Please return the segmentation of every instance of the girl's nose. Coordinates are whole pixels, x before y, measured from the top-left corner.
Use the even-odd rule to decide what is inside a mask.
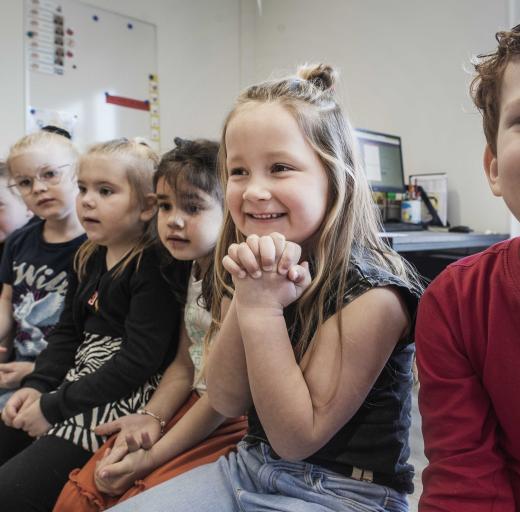
[[[168,217],[168,226],[172,228],[176,228],[180,229],[184,228],[185,223],[183,217],[176,213],[174,213]]]
[[[81,203],[84,208],[92,209],[95,206],[94,201],[91,194],[87,193],[85,193],[81,196]]]
[[[35,178],[33,181],[32,188],[32,192],[34,193],[38,193],[43,192],[48,190],[48,185],[40,180]]]
[[[269,200],[272,196],[270,190],[266,184],[261,180],[250,180],[247,184],[242,196],[244,200],[257,201]]]

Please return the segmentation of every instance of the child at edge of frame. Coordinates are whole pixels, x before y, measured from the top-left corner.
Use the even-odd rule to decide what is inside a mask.
[[[511,397],[511,392],[519,386],[520,345],[517,340],[520,326],[520,238],[513,238],[499,243],[482,252],[453,263],[431,283],[420,303],[416,330],[417,360],[420,384],[419,401],[426,455],[430,462],[423,472],[423,492],[419,506],[419,511],[516,512],[520,509],[520,403]],[[482,115],[486,143],[483,162],[489,185],[493,194],[502,198],[513,215],[520,220],[520,24],[509,31],[501,31],[496,34],[498,46],[494,52],[478,56],[474,63],[476,73],[471,85],[472,98]]]

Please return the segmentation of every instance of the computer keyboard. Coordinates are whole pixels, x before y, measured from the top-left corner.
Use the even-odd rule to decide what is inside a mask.
[[[417,224],[401,222],[389,222],[383,224],[384,231],[387,232],[415,231],[422,231],[426,228],[421,224]]]

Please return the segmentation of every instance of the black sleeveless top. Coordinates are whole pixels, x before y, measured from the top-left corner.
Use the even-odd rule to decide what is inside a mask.
[[[414,345],[411,333],[409,338],[398,343],[367,397],[355,415],[330,439],[328,443],[305,461],[347,476],[351,476],[353,467],[373,471],[375,483],[392,487],[400,492],[413,493],[414,467],[406,462],[410,453],[408,436],[411,423],[411,393],[413,382],[412,368],[414,352]],[[391,286],[396,287],[407,306],[410,318],[414,319],[419,297],[418,292],[409,288],[401,279],[364,261],[354,263],[349,271],[347,291],[344,298],[345,305],[374,287]],[[261,442],[269,443],[253,404],[248,413],[248,432],[244,440],[252,445]],[[291,325],[295,307],[291,305],[284,312],[287,325]],[[331,300],[326,312],[325,319],[335,314],[335,301]],[[298,340],[297,334],[291,337],[293,344]]]

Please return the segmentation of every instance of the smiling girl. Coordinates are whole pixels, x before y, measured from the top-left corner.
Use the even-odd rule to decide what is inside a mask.
[[[48,347],[38,358],[34,372],[25,379],[24,386],[12,396],[2,413],[0,444],[14,444],[12,440],[23,429],[26,438],[37,437],[36,441],[0,466],[0,501],[7,510],[51,510],[53,505],[71,470],[84,464],[106,439],[93,431],[98,425],[135,412],[147,402],[158,384],[160,374],[175,355],[181,309],[163,276],[150,225],[155,206],[152,181],[159,157],[149,148],[135,141],[119,139],[92,147],[79,161],[77,211],[89,239],[78,251],[61,321],[48,337]]]

